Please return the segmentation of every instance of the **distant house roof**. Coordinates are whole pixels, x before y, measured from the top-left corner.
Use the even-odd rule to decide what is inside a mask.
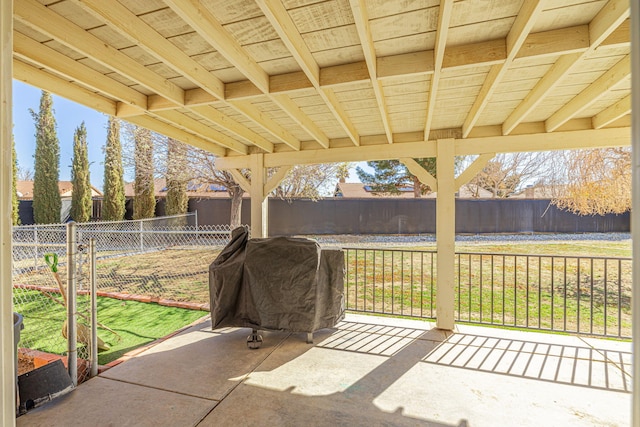
[[[533,186],[529,186],[520,191],[509,196],[509,198],[524,199],[552,199],[559,195],[560,191],[563,190],[563,186],[557,185],[537,185]]]
[[[21,200],[33,200],[33,181],[17,181],[16,185],[18,194],[18,198]],[[71,181],[59,181],[58,184],[59,191],[61,198],[71,198],[73,190],[73,185]],[[101,197],[103,196],[102,192],[95,187],[91,186],[92,193],[92,197]]]
[[[399,193],[378,192],[374,191],[371,186],[360,183],[348,183],[338,182],[334,193],[334,197],[353,198],[414,198],[413,187],[410,186],[399,188]],[[461,187],[457,194],[458,198],[491,198],[492,194],[488,191],[482,188],[477,188],[468,184]],[[422,198],[436,198],[437,193],[431,192],[422,196]],[[478,197],[475,196],[477,192]]]
[[[190,198],[229,198],[230,196],[225,186],[214,184],[206,184],[191,182],[187,183],[187,196]],[[155,197],[161,198],[166,197],[167,189],[166,180],[163,178],[154,179],[154,191]],[[125,197],[132,198],[135,194],[133,182],[125,184]],[[244,196],[248,196],[245,192]]]

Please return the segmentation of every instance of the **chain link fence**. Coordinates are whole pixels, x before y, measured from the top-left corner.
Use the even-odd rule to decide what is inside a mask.
[[[90,260],[88,247],[90,239],[94,241],[96,256],[96,278],[98,294],[98,321],[105,319],[97,334],[112,348],[99,354],[100,364],[108,363],[132,348],[127,341],[127,335],[143,335],[151,341],[172,332],[156,316],[170,316],[166,312],[154,314],[155,308],[148,304],[142,310],[134,304],[153,302],[176,309],[207,310],[209,301],[208,284],[208,267],[230,238],[229,226],[199,226],[195,214],[182,216],[165,217],[146,220],[76,224],[76,240],[77,254],[75,266],[78,320],[78,376],[80,382],[89,372],[88,346],[83,343],[82,329],[89,326],[90,300],[89,286]],[[35,368],[42,353],[65,355],[67,350],[65,327],[66,315],[64,291],[67,285],[67,228],[65,224],[52,225],[18,226],[13,228],[13,294],[14,310],[24,315],[25,328],[21,334],[19,365],[21,373]],[[125,331],[110,329],[108,319],[115,318],[128,324]],[[184,315],[176,321],[188,321],[205,314],[201,311],[189,316]],[[44,255],[51,262],[57,256],[57,272],[53,272]]]

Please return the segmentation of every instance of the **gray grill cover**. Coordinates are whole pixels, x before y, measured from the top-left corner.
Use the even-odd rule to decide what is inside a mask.
[[[341,250],[321,250],[317,242],[307,239],[281,237],[249,240],[247,227],[240,227],[232,231],[232,239],[210,266],[209,271],[210,305],[213,328],[224,327],[249,327],[257,329],[282,330],[297,332],[311,332],[333,326],[344,317],[343,287],[344,283],[344,256]]]

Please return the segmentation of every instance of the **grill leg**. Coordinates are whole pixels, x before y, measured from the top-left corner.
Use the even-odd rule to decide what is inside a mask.
[[[262,336],[258,334],[258,330],[256,329],[252,329],[252,333],[247,338],[247,347],[250,349],[256,349],[260,348],[261,344],[262,344],[263,340]]]
[[[313,344],[313,333],[311,332],[312,333],[307,333],[307,337],[306,340],[307,344]]]

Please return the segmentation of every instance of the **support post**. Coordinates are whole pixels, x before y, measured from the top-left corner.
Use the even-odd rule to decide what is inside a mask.
[[[640,206],[640,2],[631,0],[631,48],[632,126],[632,203],[631,216],[633,268],[632,276],[632,334],[633,338],[632,351],[632,376],[633,380],[632,411],[632,426],[640,427],[640,264]]]
[[[266,169],[264,166],[264,154],[252,154],[250,159],[251,179],[250,189],[251,205],[251,238],[259,238],[268,237],[268,200],[264,192],[266,181]]]
[[[436,326],[441,329],[450,330],[454,329],[455,299],[455,192],[455,139],[443,139],[437,141],[437,181],[436,222],[437,266],[437,279]]]
[[[16,404],[16,379],[14,347],[12,288],[12,222],[11,218],[12,210],[12,112],[13,10],[13,0],[0,1],[0,157],[1,161],[0,168],[0,326],[1,330],[0,339],[0,378],[1,382],[0,399],[0,425],[7,426],[15,426]]]
[[[90,354],[91,360],[90,373],[90,377],[94,377],[98,375],[98,357],[97,312],[97,276],[96,253],[96,241],[94,237],[89,240],[90,272],[90,282],[91,324],[91,337]]]
[[[76,294],[76,262],[77,252],[76,225],[74,221],[67,223],[67,319],[67,353],[68,371],[73,385],[77,387],[77,324],[76,313],[77,309]]]

